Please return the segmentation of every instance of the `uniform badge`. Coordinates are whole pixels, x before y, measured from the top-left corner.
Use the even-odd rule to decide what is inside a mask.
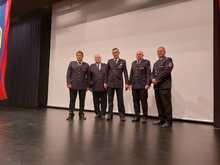
[[[171,63],[170,62],[168,66],[171,67],[174,65]]]

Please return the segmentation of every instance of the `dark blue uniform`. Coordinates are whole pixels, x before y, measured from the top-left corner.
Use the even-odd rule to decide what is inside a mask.
[[[66,76],[67,82],[67,84],[71,84],[70,93],[70,103],[69,108],[70,114],[73,114],[74,108],[75,110],[75,105],[77,94],[78,92],[79,94],[79,98],[80,110],[80,114],[79,112],[80,117],[84,116],[84,109],[85,101],[86,91],[89,86],[89,65],[85,62],[81,62],[73,61],[69,64]]]
[[[156,62],[153,67],[152,78],[158,80],[159,82],[158,84],[154,85],[155,93],[156,104],[157,106],[159,117],[161,124],[166,123],[172,124],[172,107],[171,94],[172,80],[171,73],[173,69],[173,62],[171,58],[169,57],[165,57],[163,58],[162,58],[157,61]]]
[[[107,91],[104,87],[104,84],[107,84],[107,65],[103,63],[97,64],[98,63],[93,63],[95,64],[90,65],[90,87],[92,91],[93,95],[93,100],[95,112],[98,116],[99,117],[104,116],[106,112],[107,104]],[[101,109],[100,111],[100,107],[101,105]]]
[[[148,112],[148,105],[147,101],[148,95],[148,90],[144,89],[146,85],[150,86],[151,82],[151,70],[150,61],[145,59],[144,59],[137,61],[137,60],[132,63],[130,74],[130,85],[132,85],[132,92],[134,107],[135,113],[137,118],[139,119],[140,115],[140,101],[142,105],[143,114],[144,118],[147,118]]]
[[[124,74],[125,82],[127,85],[128,83],[128,74],[126,65],[126,61],[122,59],[110,59],[107,64],[108,70],[107,82],[108,88],[108,100],[109,106],[108,113],[111,118],[113,114],[113,103],[115,90],[117,95],[118,109],[120,117],[124,117],[125,113],[124,101],[123,96],[123,76]]]

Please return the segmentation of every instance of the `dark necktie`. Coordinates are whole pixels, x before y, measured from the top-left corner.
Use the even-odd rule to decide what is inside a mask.
[[[99,63],[96,64],[96,65],[98,69],[99,71],[100,69],[101,64]]]

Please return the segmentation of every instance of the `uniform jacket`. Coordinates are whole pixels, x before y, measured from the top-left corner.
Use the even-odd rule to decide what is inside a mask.
[[[117,64],[114,59],[110,59],[108,62],[107,67],[108,76],[107,77],[107,81],[108,87],[113,88],[123,88],[123,75],[124,73],[125,82],[126,84],[130,83],[128,81],[128,74],[126,65],[126,61],[122,59],[118,59],[118,60]]]
[[[145,86],[148,85],[150,86],[151,82],[151,70],[150,61],[145,59],[143,59],[139,62],[139,64],[137,60],[132,63],[130,74],[130,85],[132,85],[132,89],[145,89]]]
[[[107,83],[107,65],[103,63],[99,64],[101,65],[100,71],[96,63],[90,65],[90,87],[92,90],[93,91],[105,91],[106,89],[104,87],[104,83],[108,84]]]
[[[172,79],[171,74],[173,67],[173,63],[172,58],[168,57],[164,57],[164,58],[157,60],[153,67],[152,78],[153,79],[155,79],[159,81],[160,82],[156,85],[154,85],[154,88],[157,89],[171,89],[172,85]]]
[[[80,64],[76,61],[73,61],[69,64],[66,76],[67,84],[71,84],[72,88],[72,89],[79,90],[87,89],[89,86],[89,66],[86,62],[82,62],[82,64]]]

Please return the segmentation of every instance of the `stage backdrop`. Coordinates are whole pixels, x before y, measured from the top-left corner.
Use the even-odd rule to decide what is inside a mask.
[[[152,65],[157,60],[156,49],[159,45],[167,47],[167,56],[172,57],[175,65],[173,72],[173,109],[175,118],[213,122],[213,2],[209,0],[200,0],[178,1],[170,2],[166,4],[162,3],[154,4],[149,2],[149,6],[142,0],[135,2],[130,0],[122,1],[115,0],[110,3],[107,1],[98,0],[93,3],[89,1],[70,4],[66,2],[54,5],[53,9],[52,24],[51,53],[49,77],[49,85],[48,106],[68,107],[69,101],[69,93],[66,87],[66,71],[69,63],[73,58],[73,53],[82,49],[85,53],[85,60],[91,64],[93,61],[95,52],[103,54],[103,62],[107,62],[108,59],[112,57],[111,53],[112,47],[118,47],[121,51],[121,58],[127,59],[128,70],[130,70],[130,64],[135,58],[135,53],[139,48],[145,52],[145,57],[151,61]],[[133,106],[131,92],[124,92],[126,113],[133,113]],[[149,91],[149,107],[150,115],[157,115],[153,91],[152,87]],[[91,92],[88,92],[86,99],[86,109],[92,110],[93,108]],[[117,110],[115,101],[115,111]]]

